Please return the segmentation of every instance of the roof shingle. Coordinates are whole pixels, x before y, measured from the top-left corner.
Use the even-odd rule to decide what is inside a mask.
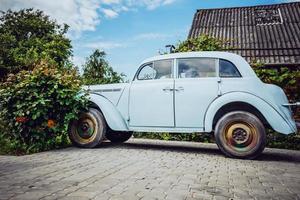
[[[292,3],[288,3],[246,7],[225,8],[215,9],[199,9],[194,16],[193,23],[189,33],[189,38],[194,38],[202,34],[206,34],[220,39],[228,41],[224,46],[232,48],[229,51],[239,54],[244,57],[249,62],[259,61],[269,65],[287,64],[300,65],[300,2],[294,2]]]

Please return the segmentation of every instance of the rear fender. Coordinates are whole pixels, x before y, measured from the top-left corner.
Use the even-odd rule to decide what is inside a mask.
[[[252,94],[243,92],[230,92],[232,93],[227,93],[216,99],[212,102],[206,112],[204,119],[205,132],[209,132],[213,131],[213,120],[215,115],[220,108],[225,105],[229,103],[236,102],[242,102],[247,103],[255,107],[264,117],[270,125],[274,130],[280,133],[287,134],[295,132],[289,125],[289,124],[280,112],[281,111],[278,111],[268,103],[262,99]]]

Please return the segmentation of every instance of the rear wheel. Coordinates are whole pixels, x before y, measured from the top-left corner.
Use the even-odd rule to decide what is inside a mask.
[[[69,137],[73,144],[79,147],[92,148],[96,146],[102,142],[104,140],[106,131],[106,123],[104,118],[101,112],[96,109],[92,108],[91,108],[86,112],[82,112],[79,117],[78,120],[74,120],[70,122],[69,127]]]
[[[226,155],[230,157],[254,159],[264,150],[266,142],[266,134],[264,126],[258,118],[254,115],[250,113],[242,111],[237,111],[228,113],[221,118],[217,123],[215,129],[215,136],[216,142],[221,151]]]
[[[132,136],[132,132],[127,132],[115,131],[111,131],[107,133],[106,136],[107,139],[114,143],[121,143],[127,141]]]

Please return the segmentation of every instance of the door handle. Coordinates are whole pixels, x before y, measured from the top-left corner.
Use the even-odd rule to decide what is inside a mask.
[[[174,90],[169,87],[167,87],[162,89],[164,92],[170,91],[172,91]]]
[[[181,86],[177,88],[174,90],[179,92],[181,91],[184,91],[184,88]]]

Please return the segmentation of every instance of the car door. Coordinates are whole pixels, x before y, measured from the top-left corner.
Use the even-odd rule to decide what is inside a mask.
[[[137,127],[174,127],[174,106],[173,101],[174,89],[173,66],[173,60],[169,59],[165,60],[161,60],[148,63],[142,66],[138,72],[132,83],[130,88],[129,105],[129,114],[130,118],[129,125]]]
[[[218,96],[219,88],[218,82],[219,80],[217,70],[217,59],[211,58],[183,58],[176,60],[177,64],[177,77],[175,80],[175,123],[176,127],[197,128],[203,128],[205,112],[212,101]]]

